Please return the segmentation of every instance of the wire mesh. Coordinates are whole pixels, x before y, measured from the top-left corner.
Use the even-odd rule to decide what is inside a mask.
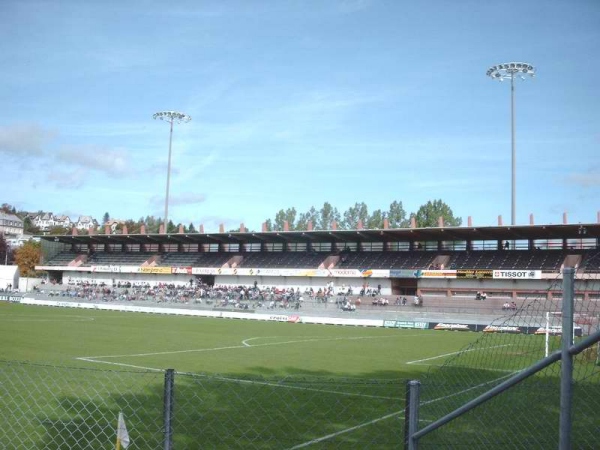
[[[545,357],[547,351],[551,353],[560,349],[561,341],[560,314],[563,296],[549,294],[558,288],[553,285],[545,295],[526,298],[519,307],[497,320],[472,344],[449,360],[441,367],[428,373],[421,385],[421,400],[419,412],[420,429],[474,399]],[[532,449],[556,448],[559,441],[560,389],[561,362],[550,365],[538,373],[420,439],[419,448],[461,449],[465,448]],[[573,397],[572,448],[583,449],[598,448],[600,427],[600,369],[598,358],[598,343],[573,358]],[[587,281],[585,293],[579,290],[574,302],[575,343],[598,330],[599,306],[593,297],[598,294],[598,281]],[[561,284],[563,280],[557,279],[555,284]]]
[[[0,435],[0,448],[15,450],[47,449],[52,450],[114,448],[118,413],[123,411],[132,440],[136,442],[135,448],[160,448],[162,440],[163,372],[121,372],[41,365],[10,361],[0,361],[0,421],[2,428]]]
[[[372,380],[307,377],[267,378],[236,378],[210,375],[176,374],[176,403],[174,448],[195,448],[194,443],[202,442],[202,448],[286,449],[313,448],[396,448],[402,437],[401,410],[402,382],[398,380]]]
[[[10,361],[0,361],[0,388],[1,398],[0,421],[3,425],[0,443],[1,449],[87,449],[114,448],[118,414],[124,414],[131,443],[128,449],[229,449],[370,448],[397,448],[403,434],[401,418],[403,381],[308,377],[256,378],[175,373],[172,405],[165,405],[165,372],[109,371],[42,365]],[[166,407],[172,410],[172,437],[166,445],[164,415]]]

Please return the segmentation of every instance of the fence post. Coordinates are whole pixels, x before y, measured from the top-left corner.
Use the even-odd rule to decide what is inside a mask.
[[[574,281],[574,276],[575,270],[571,267],[564,267],[563,272],[562,318],[562,337],[561,360],[561,382],[560,405],[559,446],[559,450],[571,450],[572,413],[572,394],[573,372],[573,357],[569,350],[572,344],[573,338]]]
[[[165,373],[163,407],[164,437],[164,450],[172,450],[172,437],[173,433],[172,426],[172,419],[174,399],[174,369],[167,369]]]
[[[417,450],[418,445],[418,441],[413,438],[413,435],[417,432],[418,428],[419,412],[420,382],[415,380],[409,380],[406,385],[405,408],[405,422],[404,445],[404,450]]]

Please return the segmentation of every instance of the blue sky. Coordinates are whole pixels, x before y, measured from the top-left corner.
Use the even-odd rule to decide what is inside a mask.
[[[342,212],[357,201],[385,211],[393,200],[402,201],[408,213],[430,200],[443,199],[464,222],[471,215],[475,225],[495,225],[499,214],[510,224],[510,84],[492,81],[485,72],[495,64],[522,60],[536,66],[536,77],[516,84],[517,224],[527,224],[532,212],[537,223],[561,223],[564,210],[572,222],[594,223],[600,207],[600,67],[600,3],[596,0],[445,1],[353,0],[307,1],[50,1],[6,0],[0,2],[0,149],[2,192],[0,200],[26,210],[93,216],[100,220],[105,212],[118,219],[163,216],[169,132],[168,124],[152,119],[154,112],[177,109],[193,117],[191,122],[174,126],[169,218],[175,222],[204,224],[206,231],[237,227],[242,221],[252,230],[280,209],[294,206],[300,213],[329,201]]]

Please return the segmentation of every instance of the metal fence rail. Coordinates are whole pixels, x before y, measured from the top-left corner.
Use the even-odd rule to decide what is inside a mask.
[[[547,301],[533,301],[528,303],[506,323],[497,324],[496,332],[485,335],[438,370],[431,372],[422,382],[412,381],[407,386],[405,449],[412,450],[431,448],[459,449],[468,448],[530,449],[594,449],[600,447],[600,373],[598,354],[599,331],[598,326],[599,313],[595,302],[574,301],[573,283],[574,269],[565,269],[562,300],[557,313],[557,304]],[[540,336],[515,334],[513,325],[528,320],[544,322],[546,316],[545,332]],[[551,315],[559,315],[560,326],[548,324]],[[555,350],[545,358],[544,354],[549,345]]]

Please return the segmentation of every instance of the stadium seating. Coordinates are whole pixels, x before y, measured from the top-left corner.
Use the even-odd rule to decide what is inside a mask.
[[[438,253],[434,252],[417,251],[413,252],[403,251],[397,252],[353,252],[345,253],[336,268],[369,269],[426,269],[431,265]]]
[[[582,259],[578,266],[580,271],[593,272],[600,272],[600,250],[576,250],[487,250],[465,251],[402,251],[344,252],[336,255],[336,269],[430,269],[436,258],[446,259],[443,269],[470,269],[541,270],[551,272],[559,271],[570,254]],[[245,252],[241,253],[189,252],[148,253],[144,252],[117,252],[113,253],[97,252],[87,257],[81,266],[104,265],[121,265],[140,266],[157,256],[157,263],[161,266],[215,267],[276,268],[317,268],[333,254],[325,252]],[[45,265],[52,266],[67,266],[84,253],[64,251],[51,258]]]
[[[452,252],[447,268],[456,269],[499,269],[540,270],[555,271],[559,270],[566,256],[566,252],[558,250],[535,250],[531,251],[517,250],[512,251],[494,250],[492,251],[486,250],[480,251]]]
[[[76,258],[79,254],[72,252],[63,251],[56,255],[51,259],[47,263],[47,265],[52,266],[66,266]]]
[[[585,272],[600,272],[600,250],[594,250],[585,253],[580,266]]]
[[[257,268],[317,268],[326,259],[329,254],[325,253],[293,252],[253,252],[251,253],[244,253],[240,267]]]

